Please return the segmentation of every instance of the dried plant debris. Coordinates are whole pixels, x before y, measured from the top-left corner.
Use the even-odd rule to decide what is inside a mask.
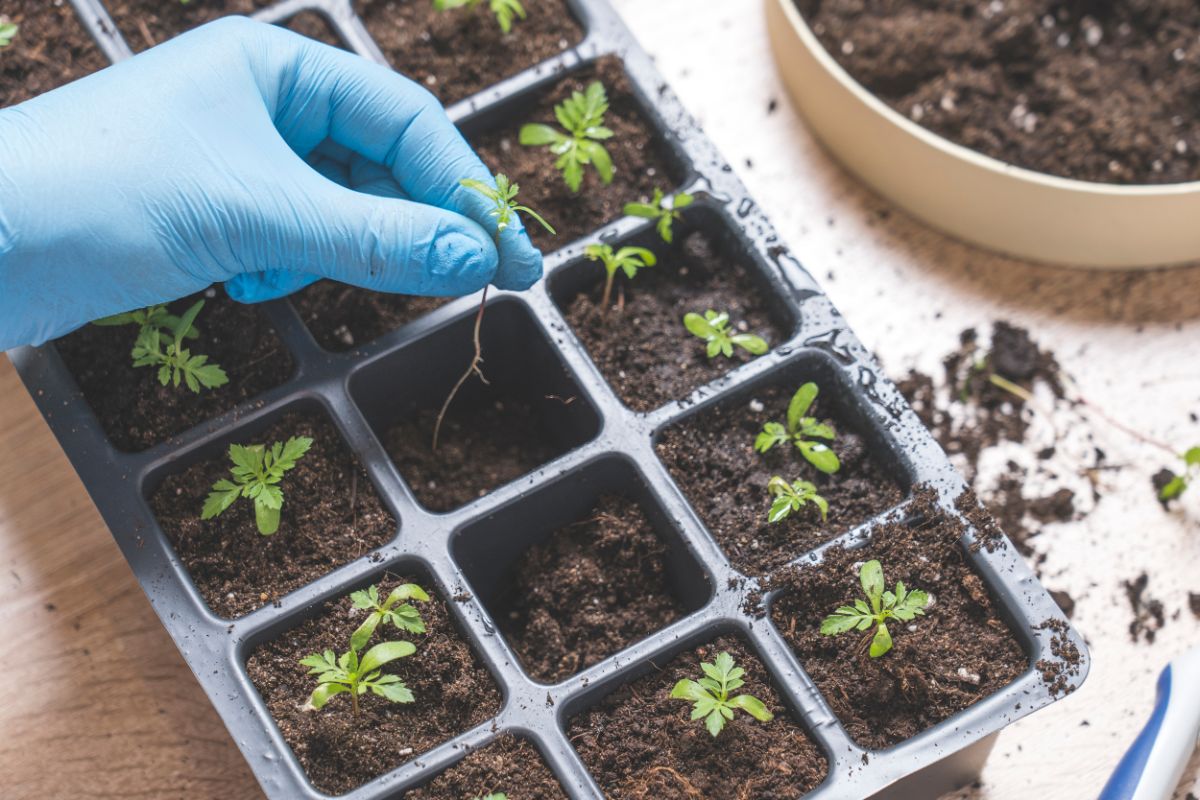
[[[1157,633],[1165,623],[1165,614],[1162,602],[1147,594],[1148,575],[1144,572],[1134,579],[1122,583],[1134,617],[1129,626],[1130,639],[1135,642],[1143,640],[1150,644],[1154,643]]]

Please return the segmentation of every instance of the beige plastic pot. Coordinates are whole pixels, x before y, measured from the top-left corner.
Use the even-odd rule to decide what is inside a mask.
[[[1180,264],[1200,260],[1200,182],[1154,186],[1117,186],[1060,178],[1005,164],[939,137],[896,112],[855,81],[823,47],[790,0],[765,0],[768,31],[775,60],[795,104],[821,142],[844,166],[883,195],[931,225],[961,239],[1021,258],[1074,266],[1115,269]]]

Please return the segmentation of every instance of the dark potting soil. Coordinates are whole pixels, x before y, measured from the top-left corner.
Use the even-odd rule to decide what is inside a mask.
[[[164,3],[157,0],[110,0],[105,4],[115,23],[131,48],[139,52],[213,20],[232,15],[250,15],[272,4],[277,0],[206,0],[184,3]],[[280,24],[301,34],[338,47],[344,47],[329,24],[319,13],[304,10]]]
[[[540,213],[558,232],[554,237],[530,220],[526,226],[535,245],[548,252],[571,242],[622,216],[624,204],[652,196],[656,187],[669,192],[685,177],[674,168],[665,148],[641,113],[619,60],[608,56],[590,66],[571,72],[545,91],[531,108],[518,106],[501,126],[467,136],[488,168],[505,174],[521,187],[520,201]],[[614,163],[613,183],[604,185],[593,168],[587,166],[580,193],[572,193],[554,165],[557,157],[545,147],[520,146],[517,133],[525,123],[542,123],[557,126],[553,108],[576,91],[582,92],[596,79],[605,86],[610,104],[604,123],[615,135],[604,143]]]
[[[914,503],[918,521],[907,522],[897,516],[875,531],[872,542],[860,549],[834,548],[826,552],[822,564],[789,569],[771,579],[772,587],[785,589],[771,607],[771,618],[850,735],[861,746],[880,750],[912,737],[1003,688],[1029,667],[1029,662],[982,581],[967,562],[959,540],[965,531],[962,522],[938,510],[932,490],[917,490]],[[889,590],[899,579],[910,589],[923,589],[933,597],[925,615],[907,624],[894,621],[889,626],[894,649],[880,658],[869,657],[862,634],[856,631],[836,636],[821,636],[819,623],[833,611],[862,597],[858,566],[870,558],[880,560]]]
[[[825,475],[809,464],[793,445],[778,445],[763,455],[753,450],[754,439],[768,421],[782,422],[796,385],[774,385],[755,390],[752,399],[718,405],[664,431],[656,446],[657,453],[732,563],[746,574],[759,575],[798,556],[895,506],[903,500],[904,492],[890,474],[870,453],[868,442],[834,410],[828,396],[820,396],[809,414],[833,424],[838,436],[831,446],[842,464],[837,474]],[[791,481],[801,478],[813,482],[829,504],[828,522],[823,522],[812,503],[778,523],[767,522],[770,500],[766,485],[774,474]]]
[[[568,321],[622,401],[636,411],[650,411],[673,399],[681,398],[754,357],[737,347],[732,358],[707,358],[704,342],[687,332],[682,321],[687,312],[703,314],[708,309],[727,312],[736,330],[761,335],[771,346],[784,340],[788,334],[787,321],[773,311],[757,288],[749,267],[699,230],[676,238],[674,246],[656,245],[657,265],[640,271],[633,282],[619,274],[609,310],[600,308],[604,283],[604,267],[594,264],[595,279],[576,295],[560,301]]]
[[[250,398],[285,382],[293,372],[293,360],[260,309],[231,301],[222,290],[211,290],[168,304],[172,313],[181,314],[198,299],[205,298],[205,305],[195,322],[201,337],[187,343],[193,355],[203,354],[225,370],[230,382],[220,387],[193,392],[183,384],[178,387],[160,385],[154,367],[133,367],[130,355],[138,330],[132,325],[114,327],[87,325],[53,343],[114,446],[125,451],[141,451],[231,409]]]
[[[241,499],[217,518],[201,521],[200,512],[213,483],[228,476],[231,464],[226,451],[166,478],[150,499],[150,504],[164,532],[208,606],[221,617],[234,618],[254,610],[387,543],[396,533],[397,523],[382,504],[366,474],[330,422],[317,412],[292,412],[259,434],[238,439],[238,444],[273,444],[298,435],[314,439],[312,447],[286,475],[282,484],[285,498],[279,531],[267,537],[257,533],[252,501]]]
[[[660,669],[609,694],[596,705],[572,719],[568,733],[581,758],[608,798],[615,800],[649,800],[656,798],[722,800],[794,800],[816,787],[829,772],[826,758],[782,703],[765,666],[737,636],[724,636],[709,644],[684,651]],[[746,672],[740,693],[749,693],[761,700],[776,717],[764,724],[739,711],[716,739],[707,732],[702,721],[690,720],[692,703],[668,697],[676,681],[702,677],[700,662],[712,662],[720,652],[728,652]]]
[[[1067,3],[1056,0],[922,0],[796,0],[797,6],[830,54],[857,80],[907,118],[951,140],[1004,161],[1059,176],[1109,183],[1173,183],[1200,179],[1200,115],[1195,100],[1200,74],[1200,7],[1191,0],[1083,0]]]
[[[502,698],[490,676],[457,631],[443,600],[433,592],[431,583],[422,576],[389,577],[379,583],[380,596],[386,596],[397,584],[414,582],[426,589],[432,600],[417,604],[428,629],[424,635],[402,633],[391,627],[381,628],[370,641],[405,640],[417,645],[416,654],[384,665],[383,673],[399,675],[415,696],[415,703],[393,703],[369,693],[361,699],[361,716],[355,720],[348,697],[336,695],[322,711],[307,711],[303,708],[316,685],[299,659],[329,649],[341,655],[348,647],[349,636],[363,620],[365,612],[355,609],[347,597],[328,602],[317,616],[255,649],[247,663],[248,674],[313,785],[330,794],[342,794],[410,760],[481,723],[498,712]]]
[[[598,662],[681,617],[685,610],[666,585],[667,548],[638,504],[617,494],[602,497],[584,518],[553,533],[547,540],[528,549],[500,584],[505,588],[493,605],[495,620],[533,678],[549,683],[558,682]]]
[[[1140,639],[1150,644],[1154,643],[1158,631],[1165,625],[1166,617],[1163,603],[1150,595],[1147,591],[1149,580],[1147,573],[1143,572],[1135,578],[1121,582],[1134,617],[1128,626],[1131,640],[1136,643]]]
[[[405,800],[465,800],[485,797],[492,793],[504,793],[514,800],[566,800],[567,796],[535,748],[527,740],[506,735],[484,748],[473,753],[423,786],[404,793]]]
[[[446,104],[453,103],[577,45],[583,39],[583,32],[563,0],[523,0],[527,18],[515,20],[509,34],[503,34],[486,2],[469,9],[435,11],[432,0],[355,0],[354,5],[370,33],[395,69],[428,89]]]
[[[320,346],[329,351],[342,352],[364,345],[451,301],[454,298],[409,296],[372,291],[331,281],[319,281],[291,297],[291,302]]]
[[[1188,592],[1188,601],[1189,607],[1194,616],[1200,619],[1200,592]]]
[[[106,67],[108,63],[99,48],[94,44],[69,4],[65,2],[58,5],[42,0],[17,0],[6,4],[0,12],[0,19],[17,24],[20,30],[9,46],[0,51],[0,108],[18,103]]]

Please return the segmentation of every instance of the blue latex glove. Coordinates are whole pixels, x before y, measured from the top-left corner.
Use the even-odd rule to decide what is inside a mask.
[[[519,224],[505,230],[497,253],[486,199],[458,184],[463,177],[491,182],[491,176],[428,91],[388,69],[276,27],[236,17],[217,21],[72,84],[0,112],[0,349],[49,340],[98,317],[181,297],[222,281],[232,297],[247,303],[281,296],[323,277],[382,291],[429,295],[468,295],[491,282],[503,289],[525,289],[541,276],[542,260]]]

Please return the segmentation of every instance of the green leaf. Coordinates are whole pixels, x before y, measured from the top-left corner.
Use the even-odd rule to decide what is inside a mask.
[[[256,526],[261,535],[271,535],[277,532],[280,524],[280,509],[270,507],[256,500],[255,505],[255,514]]]
[[[1200,445],[1189,449],[1182,455],[1185,462],[1189,467],[1194,466],[1200,466]]]
[[[98,326],[121,326],[131,324],[141,324],[135,312],[124,312],[118,314],[105,317],[98,319],[92,321],[92,324]],[[1,25],[0,30],[4,30]]]
[[[782,495],[775,498],[771,506],[768,517],[769,523],[776,523],[790,516],[793,510],[793,501],[791,497],[786,495]]]
[[[674,699],[683,699],[693,701],[699,700],[707,694],[703,688],[699,684],[692,680],[688,679],[682,679],[676,683],[669,696]]]
[[[205,302],[203,299],[196,302],[186,310],[180,318],[180,322],[173,331],[174,336],[178,339],[183,338],[191,328],[195,320],[204,306]]]
[[[757,720],[761,722],[767,722],[772,720],[774,716],[767,708],[764,703],[757,698],[747,694],[743,694],[735,697],[728,702],[730,706],[744,710]]]
[[[844,614],[839,612],[828,616],[822,621],[819,632],[823,635],[836,635],[847,632],[858,626],[862,618],[857,615]]]
[[[338,694],[345,693],[350,691],[349,687],[343,684],[333,683],[322,683],[312,693],[310,697],[309,703],[313,708],[318,710],[324,707],[329,700]]]
[[[720,734],[726,724],[726,720],[719,711],[713,710],[705,719],[706,728],[711,735],[715,738]]]
[[[818,395],[819,391],[817,384],[810,382],[806,382],[794,394],[789,403],[787,411],[787,430],[792,433],[798,431],[801,419],[808,411]]]
[[[694,312],[690,312],[685,314],[683,322],[686,329],[695,336],[705,340],[715,332],[706,319],[702,316]]]
[[[369,673],[394,660],[411,655],[417,650],[412,643],[405,641],[382,642],[371,648],[363,657],[359,669],[360,673]]]
[[[397,603],[412,600],[416,600],[422,602],[428,602],[430,599],[429,595],[419,585],[411,583],[406,583],[395,588],[389,595],[383,606],[384,610],[392,607]]]
[[[750,334],[737,334],[732,337],[732,342],[753,355],[760,355],[764,354],[768,351],[769,347],[766,341],[758,336]]]
[[[549,125],[530,123],[522,126],[519,132],[519,143],[526,146],[539,146],[552,144],[562,141],[565,137]]]
[[[634,202],[625,204],[623,211],[625,215],[651,219],[657,218],[659,214],[659,210],[649,204]]]
[[[415,702],[415,698],[411,690],[401,680],[384,684],[377,682],[371,686],[372,692],[394,703],[411,703]],[[396,677],[394,676],[383,676],[386,677]]]
[[[597,142],[582,142],[580,146],[588,156],[604,184],[611,184],[614,176],[614,169],[611,157],[605,147]]]
[[[829,508],[829,503],[824,497],[816,493],[812,498],[813,502],[818,506],[821,515],[822,521],[827,521]]]
[[[790,438],[786,430],[781,424],[773,422],[769,422],[764,425],[763,431],[756,437],[754,446],[755,450],[761,453],[765,453],[777,444],[781,444],[788,441]]]
[[[215,483],[204,504],[201,515],[202,520],[212,519],[224,512],[234,503],[241,494],[243,488],[223,478]]]
[[[827,474],[832,474],[840,470],[840,462],[835,452],[825,444],[801,440],[797,440],[795,444],[807,460],[820,471]]]
[[[278,457],[276,464],[282,471],[287,471],[293,468],[298,460],[307,453],[313,444],[313,438],[301,436],[289,438],[282,448],[282,455]]]
[[[1160,500],[1167,501],[1174,499],[1180,496],[1187,487],[1187,479],[1183,476],[1177,475],[1160,489],[1158,496]]]
[[[884,578],[881,563],[877,560],[871,560],[864,563],[860,569],[860,583],[874,613],[878,614],[880,610],[880,602],[884,589]]]
[[[382,612],[373,612],[367,616],[365,620],[360,625],[351,635],[350,640],[350,645],[351,649],[357,652],[362,650],[366,645],[375,631],[382,617]]]
[[[880,623],[872,639],[869,652],[870,657],[877,658],[887,653],[892,647],[893,642],[887,627],[885,623]]]
[[[806,417],[802,422],[800,431],[803,436],[832,440],[836,438],[836,433],[833,427],[827,424],[817,422]]]
[[[671,203],[671,208],[677,210],[690,206],[694,201],[694,196],[689,193],[680,192],[673,196]]]

